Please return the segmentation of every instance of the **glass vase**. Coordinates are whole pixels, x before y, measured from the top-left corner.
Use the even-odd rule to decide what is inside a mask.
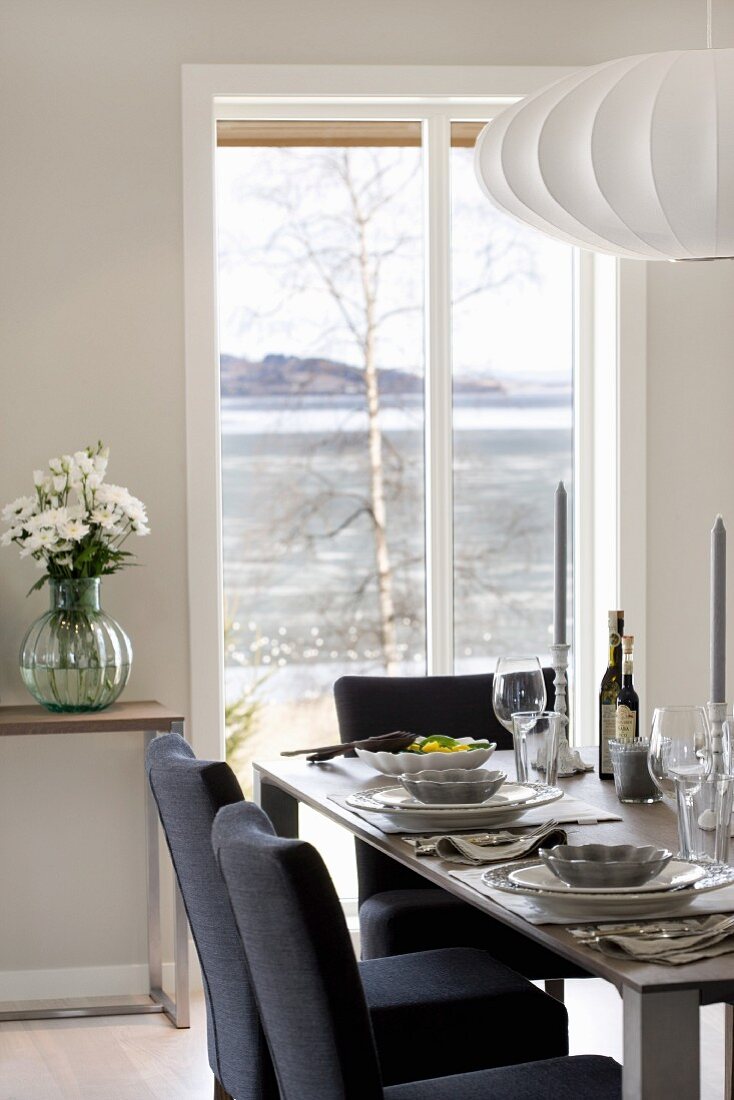
[[[118,697],[128,681],[132,660],[132,648],[128,637],[120,625],[100,608],[100,577],[74,580],[50,580],[51,605],[49,610],[31,625],[21,646],[20,669],[25,686],[41,705],[53,712],[76,713],[100,711],[111,705]]]

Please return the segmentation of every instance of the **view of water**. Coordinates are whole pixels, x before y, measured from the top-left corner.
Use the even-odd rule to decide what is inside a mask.
[[[226,673],[229,698],[259,676],[265,696],[273,700],[317,696],[343,673],[381,670],[371,519],[358,511],[368,489],[366,420],[358,398],[274,397],[222,399],[223,544],[227,611],[235,626],[230,630]],[[501,653],[546,653],[552,623],[553,493],[561,478],[572,488],[572,416],[570,391],[539,388],[511,394],[457,395],[454,417],[455,579],[456,671],[489,671]],[[423,459],[423,409],[419,397],[384,400],[382,412],[388,497],[388,535],[393,571],[403,669],[415,673],[425,671]]]

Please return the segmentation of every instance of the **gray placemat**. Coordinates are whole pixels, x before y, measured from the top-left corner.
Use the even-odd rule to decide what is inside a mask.
[[[598,924],[618,919],[601,910],[587,915],[571,916],[549,912],[542,905],[523,895],[516,895],[490,888],[481,880],[487,868],[468,868],[448,871],[450,876],[459,880],[503,907],[534,925],[547,924],[576,925],[587,924]],[[686,907],[685,915],[703,915],[715,913],[734,912],[734,886],[729,886],[703,893]],[[660,906],[653,911],[646,910],[638,917],[642,921],[665,917],[679,917],[683,915],[680,908],[671,909],[662,899]],[[625,914],[625,921],[636,919],[635,913]]]
[[[620,815],[599,808],[583,801],[564,794],[563,798],[547,805],[528,810],[519,816],[508,819],[494,818],[479,825],[456,825],[452,827],[445,827],[440,830],[446,833],[476,831],[481,827],[485,830],[508,827],[512,828],[539,824],[553,820],[560,824],[594,824],[605,821],[621,821]],[[418,827],[409,827],[409,822],[397,824],[384,815],[361,810],[350,805],[347,801],[352,791],[327,796],[331,801],[368,822],[386,834],[423,834],[427,832],[425,824]],[[435,825],[431,831],[439,832],[439,826]]]

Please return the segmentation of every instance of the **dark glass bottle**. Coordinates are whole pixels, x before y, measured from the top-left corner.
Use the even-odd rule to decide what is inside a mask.
[[[616,740],[630,742],[639,736],[639,697],[633,686],[633,658],[634,636],[630,635],[622,637],[622,686],[617,698],[616,721]]]
[[[599,698],[599,776],[603,779],[613,779],[613,771],[608,744],[610,740],[616,738],[616,713],[618,696],[622,686],[622,662],[621,639],[624,627],[624,612],[620,610],[611,610],[608,615],[609,631],[609,662],[601,683]]]

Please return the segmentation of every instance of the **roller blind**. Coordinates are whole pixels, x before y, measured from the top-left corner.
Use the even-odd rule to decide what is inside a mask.
[[[402,121],[332,120],[316,121],[226,120],[217,122],[217,145],[221,147],[398,147],[421,146],[421,126],[420,122]],[[485,123],[473,122],[451,122],[451,146],[456,147],[472,147]]]

